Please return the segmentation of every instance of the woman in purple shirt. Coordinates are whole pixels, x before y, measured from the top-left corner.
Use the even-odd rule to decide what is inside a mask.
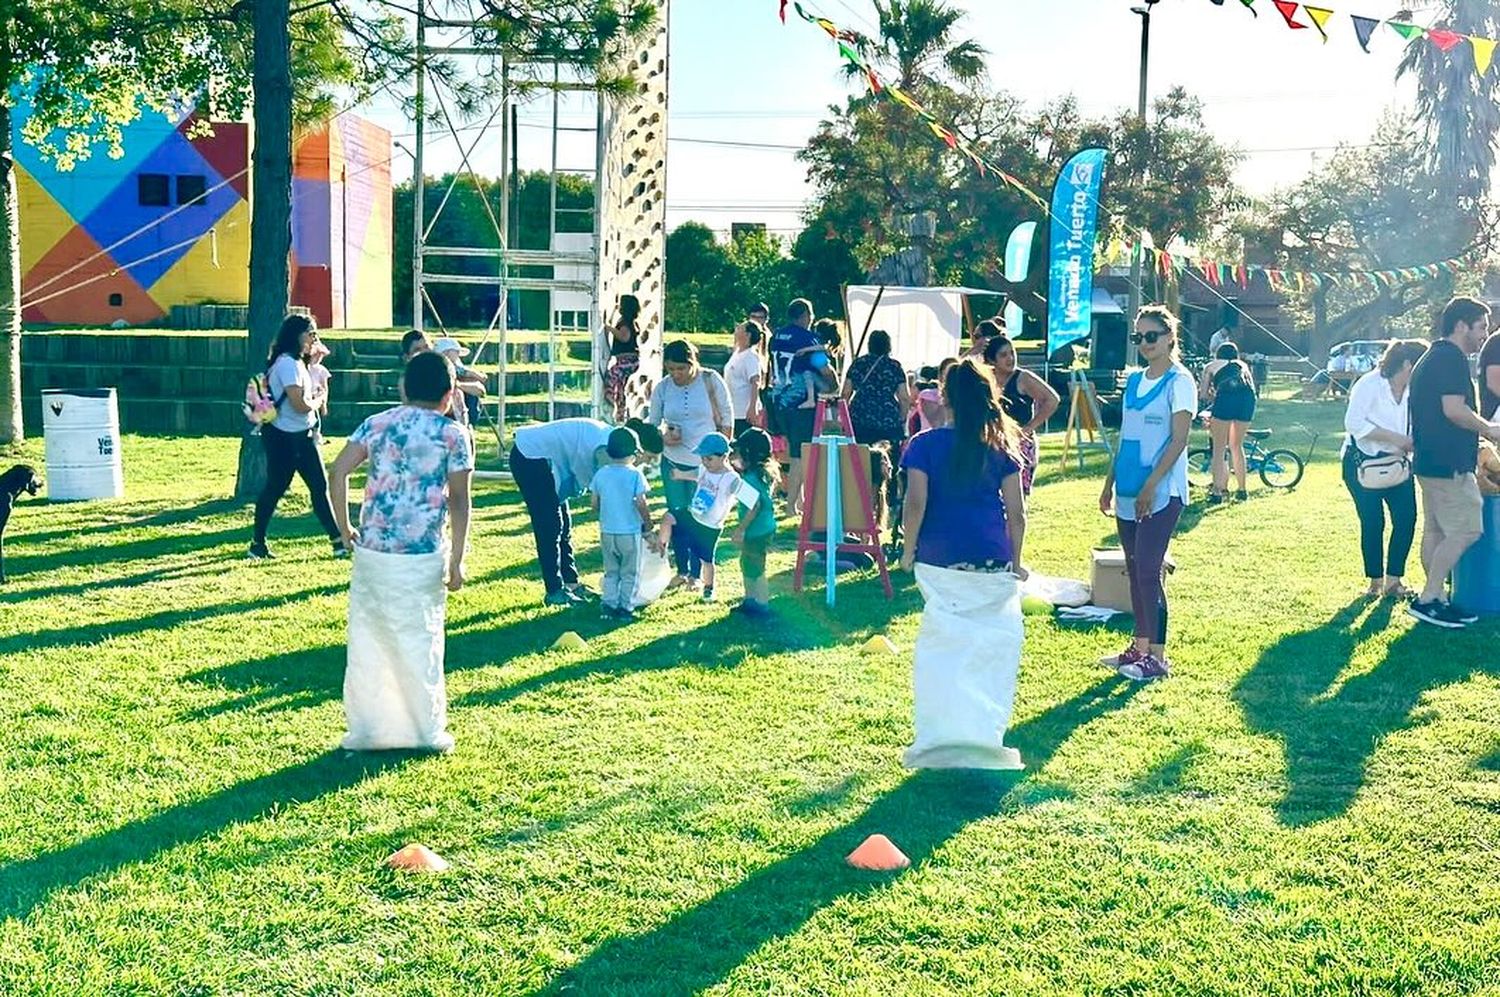
[[[990,370],[967,358],[948,369],[941,386],[943,399],[953,417],[950,425],[920,433],[910,441],[901,462],[908,475],[903,524],[908,543],[901,562],[908,571],[917,562],[937,567],[995,571],[1009,570],[1024,580],[1022,553],[1025,530],[1025,507],[1022,493],[1017,423],[1006,415]]]

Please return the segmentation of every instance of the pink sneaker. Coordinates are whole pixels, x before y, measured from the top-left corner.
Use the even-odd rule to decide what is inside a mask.
[[[1103,656],[1099,660],[1099,665],[1119,671],[1123,666],[1137,664],[1147,656],[1145,652],[1140,651],[1133,642],[1120,654]]]
[[[1153,655],[1147,654],[1135,662],[1121,666],[1119,670],[1121,675],[1135,681],[1146,682],[1168,677],[1170,673],[1168,664],[1163,660],[1157,658]]]

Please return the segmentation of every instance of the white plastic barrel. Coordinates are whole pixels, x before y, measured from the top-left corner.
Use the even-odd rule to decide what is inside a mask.
[[[118,407],[115,388],[75,390],[48,389],[42,392],[46,471],[45,478],[49,499],[55,501],[74,501],[119,498],[124,494]]]

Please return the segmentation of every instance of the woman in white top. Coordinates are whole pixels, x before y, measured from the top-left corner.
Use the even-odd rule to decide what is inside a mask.
[[[717,431],[727,436],[733,432],[735,410],[725,381],[718,373],[700,367],[696,347],[686,340],[676,340],[666,344],[663,350],[663,366],[667,375],[652,389],[647,422],[662,427],[665,447],[661,479],[667,507],[677,521],[685,521],[693,498],[697,473],[702,461],[695,449],[709,433]],[[673,585],[695,588],[702,564],[678,532],[673,535],[673,552],[677,575]],[[692,480],[680,480],[672,472],[692,472]]]
[[[1389,344],[1376,369],[1362,376],[1351,388],[1345,416],[1346,438],[1342,454],[1344,481],[1354,502],[1360,525],[1362,555],[1369,596],[1407,597],[1413,593],[1402,583],[1408,558],[1413,542],[1417,518],[1415,479],[1409,474],[1403,483],[1375,491],[1359,484],[1358,467],[1366,459],[1394,455],[1409,456],[1413,449],[1408,412],[1408,387],[1414,366],[1427,350],[1425,342],[1399,339]],[[1384,545],[1385,507],[1390,509],[1391,531],[1388,545]]]
[[[760,426],[759,393],[763,382],[765,367],[764,349],[768,335],[764,326],[752,319],[736,326],[733,336],[734,352],[724,369],[724,377],[727,384],[735,417],[733,439],[737,439],[744,430],[752,426]]]
[[[266,483],[256,503],[253,535],[248,557],[257,560],[272,558],[267,545],[267,531],[279,501],[287,491],[294,476],[300,476],[308,488],[314,512],[328,536],[335,557],[346,557],[348,552],[330,506],[326,473],[313,435],[318,425],[317,413],[325,398],[316,388],[305,361],[318,336],[314,320],[304,315],[290,315],[284,320],[268,354],[266,383],[277,408],[276,420],[262,427],[261,436],[267,459]]]
[[[1169,669],[1165,651],[1168,615],[1161,575],[1170,539],[1188,500],[1186,447],[1192,418],[1197,408],[1197,393],[1193,378],[1178,360],[1179,322],[1175,315],[1160,306],[1148,306],[1139,311],[1132,340],[1148,367],[1129,376],[1125,392],[1119,445],[1100,497],[1100,510],[1107,515],[1113,510],[1130,580],[1135,627],[1134,641],[1124,652],[1101,660],[1131,680],[1146,681],[1167,677]]]

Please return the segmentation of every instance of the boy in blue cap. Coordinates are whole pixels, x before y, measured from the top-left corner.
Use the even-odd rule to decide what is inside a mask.
[[[640,561],[643,535],[651,530],[651,516],[647,496],[649,488],[644,475],[634,461],[641,448],[637,434],[627,427],[617,427],[609,434],[605,449],[610,462],[597,470],[590,484],[593,508],[599,519],[604,570],[601,590],[602,614],[605,618],[634,619],[633,604]]]
[[[697,486],[689,508],[690,516],[686,522],[678,523],[670,513],[663,517],[660,538],[663,547],[669,545],[673,527],[684,530],[689,548],[703,563],[703,601],[713,601],[715,576],[714,553],[722,528],[735,504],[741,483],[740,477],[728,464],[730,445],[728,438],[719,432],[709,432],[693,451],[702,458],[702,463],[696,474],[690,471],[672,471],[675,480],[696,481]]]

